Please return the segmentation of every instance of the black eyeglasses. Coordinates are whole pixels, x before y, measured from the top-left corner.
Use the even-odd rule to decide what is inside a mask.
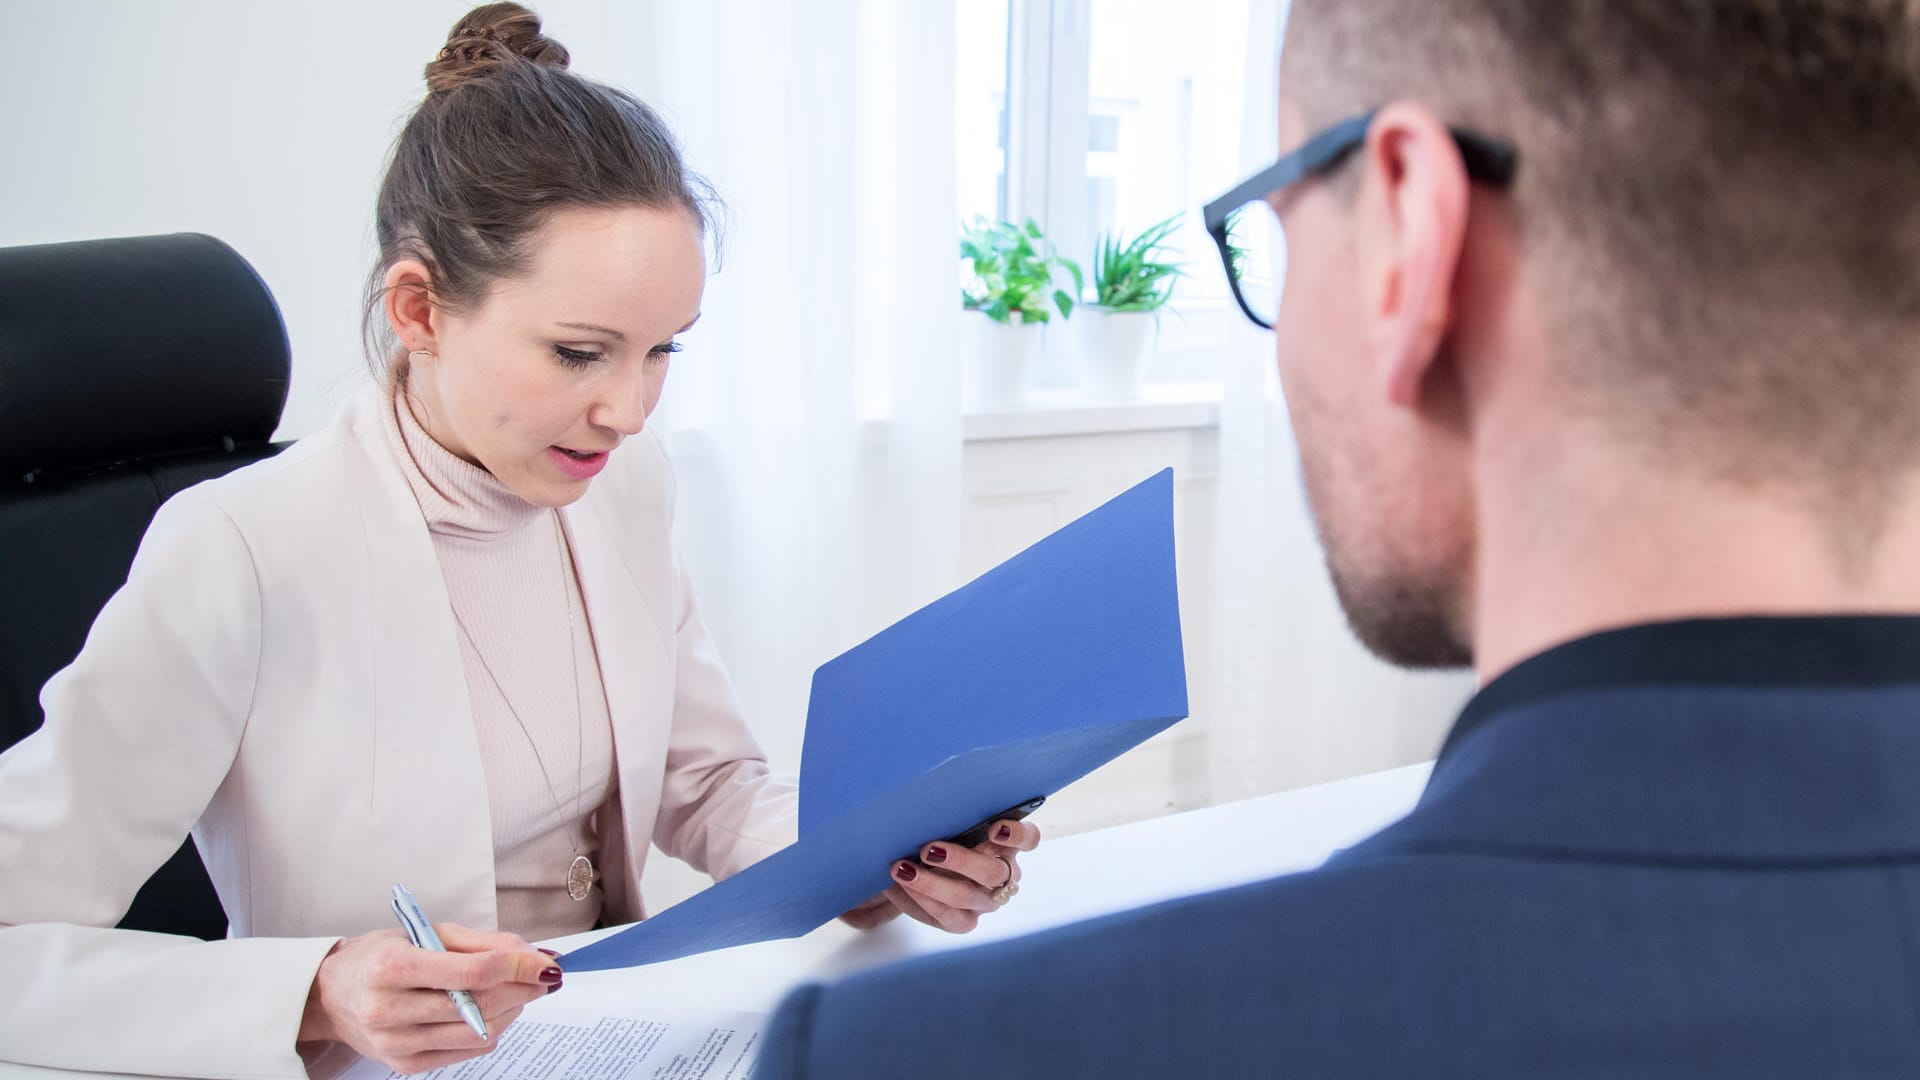
[[[1231,235],[1240,221],[1242,211],[1251,203],[1264,202],[1272,193],[1308,178],[1329,172],[1362,144],[1375,113],[1369,112],[1337,123],[1307,140],[1303,145],[1203,207],[1204,225],[1218,248],[1234,298],[1249,319],[1264,329],[1273,329],[1273,321],[1256,313],[1243,288],[1242,275],[1253,255],[1241,237]],[[1470,178],[1501,188],[1511,184],[1517,165],[1517,152],[1510,142],[1450,127]]]

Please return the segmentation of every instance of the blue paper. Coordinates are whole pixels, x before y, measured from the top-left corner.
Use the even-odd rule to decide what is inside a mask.
[[[648,920],[563,957],[569,971],[588,971],[658,962],[709,950],[805,934],[885,889],[891,863],[1034,796],[1053,793],[1188,714],[1176,584],[1169,468],[819,668],[812,685],[800,782],[800,838],[796,844]]]

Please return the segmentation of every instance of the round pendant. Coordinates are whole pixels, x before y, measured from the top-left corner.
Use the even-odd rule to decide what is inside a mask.
[[[589,896],[595,877],[593,863],[585,855],[577,855],[570,864],[566,879],[567,890],[570,897],[576,901],[585,901]]]

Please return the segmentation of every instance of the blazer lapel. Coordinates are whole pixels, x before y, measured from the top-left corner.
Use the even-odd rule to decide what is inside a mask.
[[[621,914],[640,919],[640,878],[658,807],[660,780],[673,707],[670,635],[672,631],[671,611],[659,610],[659,597],[650,602],[623,555],[622,538],[591,497],[562,511],[605,691],[613,734],[619,789],[620,822],[604,822],[601,830],[609,899]]]
[[[367,462],[360,504],[366,525],[371,618],[367,627],[376,711],[372,769],[373,813],[384,860],[437,920],[477,927],[497,927],[492,827],[487,788],[450,601],[429,532],[394,455],[378,410],[390,406],[377,392],[363,400],[353,423]]]

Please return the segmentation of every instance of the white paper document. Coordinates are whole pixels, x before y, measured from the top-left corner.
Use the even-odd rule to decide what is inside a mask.
[[[565,991],[522,1015],[501,1037],[499,1047],[489,1054],[421,1075],[436,1080],[558,1080],[577,1077],[587,1080],[747,1080],[757,1057],[765,1016],[745,1013],[712,1014],[696,1019],[650,1019],[607,1013],[605,999],[577,1001],[574,1008],[559,1007]],[[385,1067],[363,1059],[343,1074],[341,1080],[391,1080],[397,1076]]]

